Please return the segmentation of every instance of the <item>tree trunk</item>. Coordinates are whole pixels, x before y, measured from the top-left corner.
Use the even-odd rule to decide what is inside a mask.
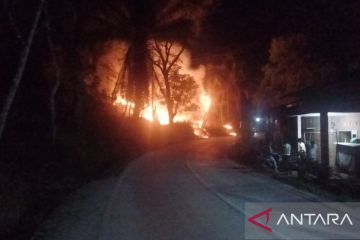
[[[230,104],[229,91],[229,87],[227,84],[226,95],[226,105],[227,117],[226,119],[228,122],[232,120],[230,116]]]
[[[169,123],[170,125],[173,124],[174,120],[174,112],[173,103],[171,99],[171,92],[169,78],[168,73],[165,69],[162,73],[164,78],[165,88],[166,88],[165,90],[166,96],[165,96],[168,113]]]
[[[49,47],[52,57],[53,66],[55,70],[55,81],[52,89],[50,93],[50,97],[49,101],[50,107],[51,129],[51,135],[53,145],[56,141],[57,133],[57,122],[56,99],[56,95],[60,85],[60,68],[56,59],[56,55],[54,47],[53,42],[50,35],[50,26],[48,14],[47,9],[45,9],[46,18],[47,38]]]
[[[72,8],[74,19],[74,25],[73,32],[70,36],[69,41],[67,48],[68,53],[67,60],[68,68],[70,72],[70,80],[72,80],[74,85],[74,125],[76,129],[77,140],[79,145],[83,144],[85,140],[84,134],[85,112],[86,88],[84,80],[87,69],[87,61],[85,55],[89,56],[86,52],[87,46],[83,46],[86,41],[84,38],[84,27],[86,24],[85,20],[87,17],[86,7],[85,9],[84,4],[87,2],[83,0],[74,1],[73,10]]]
[[[45,0],[40,0],[39,5],[32,24],[29,35],[21,55],[17,71],[14,77],[8,94],[5,99],[0,116],[0,141],[1,141],[6,124],[7,119],[14,99],[19,85],[23,75],[30,51],[35,34],[38,27],[38,24],[43,11]]]
[[[57,120],[56,101],[56,96],[60,83],[59,77],[56,77],[55,83],[51,91],[50,98],[50,110],[51,118],[52,136],[52,142],[54,143],[56,142],[57,134]]]
[[[154,92],[155,90],[154,81],[152,77],[151,86],[151,101],[152,117],[153,121],[157,120],[156,119],[156,111],[154,103]]]
[[[168,113],[169,123],[171,126],[174,122],[174,115],[175,117],[174,113],[173,104],[171,100],[169,98],[167,101],[167,107]]]
[[[224,101],[223,99],[224,97],[222,93],[220,96],[220,117],[221,125],[225,124],[224,123],[223,117],[224,119],[223,114],[223,109]]]
[[[132,48],[131,53],[128,57],[131,57],[129,73],[129,83],[133,86],[134,90],[131,97],[135,104],[133,115],[136,118],[138,118],[145,103],[147,102],[148,92],[149,76],[147,63],[149,58],[149,51],[147,47],[147,39],[146,35],[139,33],[133,40],[131,47]]]

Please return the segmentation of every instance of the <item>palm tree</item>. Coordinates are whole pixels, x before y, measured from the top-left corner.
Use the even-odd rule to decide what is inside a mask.
[[[195,1],[185,0],[139,0],[135,5],[133,0],[124,0],[117,6],[121,9],[120,13],[121,25],[123,31],[128,33],[122,37],[128,43],[128,47],[124,62],[117,79],[112,96],[114,99],[126,85],[125,98],[135,102],[134,116],[138,117],[144,104],[147,100],[149,79],[153,70],[148,47],[148,42],[153,39],[161,41],[170,40],[175,40],[184,45],[188,45],[192,36],[198,31],[199,21],[212,1],[200,0]]]

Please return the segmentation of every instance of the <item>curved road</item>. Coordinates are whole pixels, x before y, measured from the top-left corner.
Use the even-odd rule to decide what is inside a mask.
[[[57,209],[54,213],[44,224],[35,235],[33,239],[92,240],[112,240],[143,239],[166,240],[170,239],[179,240],[202,239],[210,240],[214,239],[238,240],[244,238],[244,224],[245,218],[243,212],[244,202],[279,202],[318,201],[319,199],[310,194],[281,183],[266,176],[252,172],[247,168],[239,166],[227,159],[226,152],[233,142],[235,138],[217,138],[219,139],[200,140],[147,154],[133,162],[121,176],[91,183],[72,195],[61,208]]]

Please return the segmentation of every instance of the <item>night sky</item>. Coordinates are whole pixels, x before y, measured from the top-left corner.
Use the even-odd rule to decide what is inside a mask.
[[[333,65],[338,66],[353,62],[360,62],[360,1],[354,0],[311,0],[306,1],[296,0],[247,0],[212,0],[213,4],[207,11],[202,20],[202,29],[191,50],[196,64],[203,64],[209,62],[220,63],[224,54],[232,55],[237,62],[244,62],[251,78],[260,80],[262,76],[261,68],[268,62],[268,52],[273,37],[286,36],[299,33],[304,34],[311,47],[313,54],[319,56],[319,62],[329,62]],[[18,53],[20,49],[14,30],[8,19],[8,9],[11,10],[22,33],[27,33],[37,4],[37,0],[29,1],[18,0],[13,2],[7,0],[6,8],[2,9],[0,34],[1,40],[0,52],[2,56],[1,61],[5,67],[0,72],[4,79],[10,79],[16,66]],[[73,21],[66,13],[73,10],[69,7],[71,1],[49,1],[50,15],[56,15],[52,20],[62,22]],[[105,15],[111,20],[111,16],[116,15],[117,4],[122,1],[88,1],[88,4],[99,4],[104,10],[112,12]],[[149,15],[155,15],[153,8],[147,6],[161,0],[140,0],[138,1],[125,1],[131,6],[146,6]],[[36,38],[35,46],[44,46],[44,25],[42,24]],[[116,26],[106,34],[118,33],[122,36],[128,32],[126,26]],[[34,54],[46,52],[40,47],[34,47],[32,51],[33,61],[41,58]],[[54,33],[62,41],[68,34],[53,28]],[[7,85],[0,90],[0,93],[7,90]],[[182,31],[178,29],[174,31]]]
[[[214,51],[222,51],[225,49],[231,49],[242,52],[248,57],[251,56],[248,60],[260,65],[266,61],[268,48],[273,37],[301,33],[305,34],[314,47],[326,54],[331,58],[334,56],[344,56],[348,54],[355,54],[359,55],[360,31],[360,1],[328,1],[324,0],[306,1],[269,0],[265,1],[257,0],[251,1],[232,0],[228,1],[221,1],[216,4],[213,10],[204,21],[204,32],[202,46],[204,47],[203,52]]]

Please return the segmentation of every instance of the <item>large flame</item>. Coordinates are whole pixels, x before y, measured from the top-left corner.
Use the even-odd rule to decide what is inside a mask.
[[[194,129],[195,134],[201,137],[208,137],[204,127],[211,105],[211,98],[204,88],[205,66],[201,65],[197,68],[193,68],[191,65],[191,55],[189,51],[185,49],[185,50],[180,57],[179,65],[181,66],[180,73],[183,74],[188,74],[194,77],[195,80],[199,87],[197,98],[195,101],[199,108],[200,109],[189,112],[181,112],[176,115],[173,122],[187,122],[191,124]],[[154,99],[140,112],[140,117],[152,122],[157,122],[162,125],[169,124],[168,110],[164,102],[159,99]],[[124,63],[124,59],[118,60],[118,54],[117,54],[120,50],[125,54],[127,48],[126,44],[120,43],[114,43],[114,49],[119,50],[119,51],[111,51],[103,60],[103,62],[113,62],[115,67],[112,67],[115,73],[120,72],[119,68]],[[119,95],[113,105],[119,106],[129,117],[133,112],[135,107],[135,103]],[[113,82],[108,86],[113,86],[116,80],[116,74],[113,76],[109,76],[104,68],[100,74],[105,77],[106,75]],[[175,52],[179,51],[181,45],[175,44],[173,48]],[[157,90],[155,86],[155,95]],[[110,93],[110,90],[106,91]],[[151,91],[154,91],[152,88]]]
[[[209,96],[205,93],[204,93],[200,95],[200,98],[201,108],[204,113],[207,113],[209,111],[211,104],[211,100],[210,96]]]
[[[114,104],[115,105],[120,105],[124,107],[128,106],[128,107],[132,108],[131,109],[135,107],[135,104],[133,102],[129,101],[124,98],[123,98],[120,96],[118,96],[115,101]]]
[[[204,92],[198,96],[198,102],[200,106],[200,110],[193,112],[186,112],[177,114],[174,119],[174,122],[189,122],[194,129],[194,134],[200,137],[206,138],[208,137],[206,131],[203,127],[204,121],[209,110],[211,105],[211,99],[209,95]],[[141,110],[140,117],[152,122],[157,122],[163,125],[169,124],[168,110],[165,104],[158,100],[155,100],[152,104],[148,104],[142,112]],[[114,104],[132,113],[135,106],[135,103],[124,98],[119,95],[114,102]]]
[[[162,104],[158,101],[154,102],[156,103],[151,104],[144,109],[141,113],[140,116],[143,118],[148,120],[152,122],[158,121],[161,125],[165,125],[170,123],[169,122],[168,114],[166,106]]]

